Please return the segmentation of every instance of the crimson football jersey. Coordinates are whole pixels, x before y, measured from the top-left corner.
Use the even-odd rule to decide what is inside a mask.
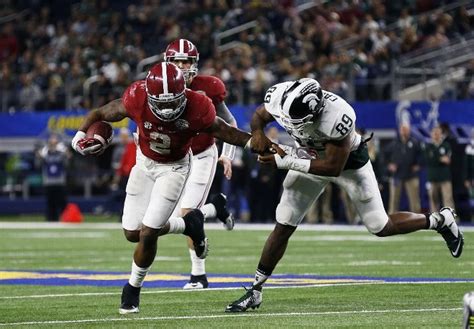
[[[222,103],[226,96],[226,89],[224,83],[218,78],[213,76],[203,75],[198,75],[193,78],[191,85],[188,87],[192,90],[204,94],[211,99],[216,109],[218,104]],[[198,154],[202,152],[214,144],[214,138],[211,134],[203,133],[195,137],[192,142],[192,148],[193,154]]]
[[[211,126],[215,119],[216,115],[214,106],[209,98],[196,92],[187,89],[185,90],[187,100],[186,107],[182,115],[176,120],[168,122],[163,121],[156,117],[151,111],[148,106],[145,88],[145,81],[141,80],[131,84],[123,94],[122,101],[128,115],[137,125],[139,133],[139,147],[143,154],[149,158],[162,163],[176,161],[183,158],[189,150],[193,137],[197,135],[200,131]]]

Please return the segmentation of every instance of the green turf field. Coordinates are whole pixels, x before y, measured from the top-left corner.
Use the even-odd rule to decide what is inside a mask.
[[[466,243],[464,252],[460,259],[452,259],[440,236],[432,232],[420,232],[410,235],[381,239],[361,230],[345,231],[297,231],[290,242],[286,255],[274,274],[306,274],[343,277],[360,276],[398,278],[433,278],[470,279],[463,282],[419,283],[385,283],[377,281],[345,283],[327,282],[301,287],[281,286],[264,290],[264,299],[260,309],[240,314],[224,314],[225,305],[244,294],[243,288],[210,289],[203,291],[186,291],[176,288],[143,288],[140,313],[132,316],[119,316],[118,311],[121,287],[82,285],[55,286],[2,284],[2,272],[14,270],[19,272],[41,270],[123,272],[125,283],[134,247],[123,238],[119,227],[106,229],[91,225],[87,229],[76,225],[65,228],[7,228],[0,222],[0,327],[42,327],[65,328],[77,327],[114,328],[230,328],[237,327],[274,328],[304,327],[379,328],[460,328],[462,319],[462,297],[465,292],[474,290],[474,248],[470,242],[474,240],[474,231],[465,232]],[[207,262],[207,272],[226,275],[249,274],[245,281],[251,280],[263,245],[271,227],[255,230],[240,230],[238,225],[231,233],[220,229],[207,230],[212,247]],[[167,236],[160,239],[158,256],[151,273],[170,273],[187,275],[189,268],[188,254],[183,236]]]

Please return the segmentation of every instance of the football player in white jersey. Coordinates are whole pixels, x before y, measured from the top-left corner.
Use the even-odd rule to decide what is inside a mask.
[[[285,252],[289,239],[311,205],[319,196],[329,182],[335,183],[347,192],[368,231],[381,237],[412,232],[424,229],[433,229],[442,235],[453,257],[460,257],[463,246],[463,236],[456,223],[456,214],[452,208],[443,208],[439,211],[427,215],[407,212],[386,213],[372,166],[368,155],[366,143],[355,130],[356,116],[352,107],[342,98],[330,92],[322,90],[319,83],[313,79],[304,78],[299,80],[281,83],[269,88],[265,96],[264,104],[257,109],[251,120],[252,137],[249,145],[262,155],[268,142],[263,130],[269,122],[276,121],[295,139],[295,147],[273,145],[276,154],[258,156],[261,163],[271,163],[281,169],[289,170],[283,185],[284,190],[276,210],[276,224],[263,249],[253,284],[242,297],[227,306],[226,312],[240,312],[259,307],[262,301],[262,286],[270,275]]]

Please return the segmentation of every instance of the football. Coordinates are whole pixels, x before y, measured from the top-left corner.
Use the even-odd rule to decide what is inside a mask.
[[[112,141],[113,137],[113,130],[112,126],[108,123],[104,121],[100,121],[93,123],[88,129],[86,135],[87,138],[93,138],[98,140],[104,147],[108,147]]]

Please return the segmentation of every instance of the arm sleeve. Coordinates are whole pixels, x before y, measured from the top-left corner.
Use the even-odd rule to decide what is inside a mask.
[[[221,101],[216,107],[217,116],[221,117],[224,121],[230,125],[236,126],[236,121],[234,117],[227,107],[225,103]],[[227,143],[223,143],[222,151],[221,156],[224,156],[232,160],[234,159],[235,155],[236,146]]]
[[[227,106],[223,101],[216,106],[216,112],[217,116],[221,117],[225,122],[231,125],[236,123],[235,117],[233,115],[230,111]]]

